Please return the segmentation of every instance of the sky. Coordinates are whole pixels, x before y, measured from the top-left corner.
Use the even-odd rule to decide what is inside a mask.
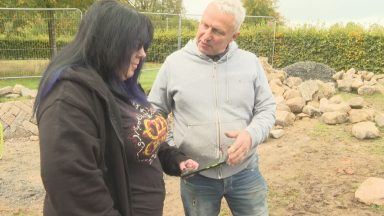
[[[287,25],[294,26],[308,24],[322,26],[329,26],[337,23],[344,24],[350,22],[354,22],[366,26],[376,23],[384,26],[384,0],[277,0],[277,10],[285,19]],[[205,7],[211,0],[183,0],[187,15],[188,14],[196,14],[198,15],[202,13]]]

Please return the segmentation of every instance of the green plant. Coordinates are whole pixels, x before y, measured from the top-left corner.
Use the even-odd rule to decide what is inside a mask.
[[[384,206],[380,205],[379,205],[374,204],[370,205],[370,208],[374,210],[379,213],[384,213]]]

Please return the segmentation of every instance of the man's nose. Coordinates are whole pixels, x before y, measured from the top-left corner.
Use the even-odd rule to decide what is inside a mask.
[[[212,39],[211,30],[210,31],[209,29],[205,31],[202,36],[202,40],[205,42],[207,42],[211,40]]]

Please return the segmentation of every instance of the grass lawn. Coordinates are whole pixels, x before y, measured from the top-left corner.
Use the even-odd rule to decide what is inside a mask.
[[[139,79],[139,81],[142,87],[144,88],[145,92],[149,92],[154,81],[156,77],[158,70],[158,68],[153,68],[155,69],[145,69],[143,70],[141,75]]]
[[[16,85],[16,84],[20,84],[30,89],[37,89],[40,81],[40,78],[20,78],[16,79],[0,79],[0,88],[2,88],[8,86],[12,86],[12,87]]]

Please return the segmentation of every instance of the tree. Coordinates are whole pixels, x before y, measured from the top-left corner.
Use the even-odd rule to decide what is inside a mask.
[[[184,12],[184,9],[182,5],[182,0],[122,0],[120,1],[125,2],[129,4],[138,11],[147,12],[164,13],[179,14]]]
[[[249,16],[270,16],[275,18],[278,23],[282,23],[282,18],[278,12],[276,10],[276,4],[277,0],[243,0],[243,4],[246,9],[248,17]],[[263,20],[258,20],[260,21],[255,21],[253,22],[262,23],[268,20],[261,21]],[[248,21],[251,22],[253,21]]]
[[[96,0],[2,0],[0,3],[0,7],[5,7],[9,8],[13,7],[38,8],[78,8],[84,11]]]
[[[15,0],[4,0],[0,2],[0,7],[15,8],[78,8],[84,10],[96,0]],[[49,38],[49,43],[51,51],[51,56],[55,55],[57,51],[56,40],[56,27],[57,23],[56,22],[55,11],[51,10],[41,11],[40,17],[44,17],[47,21],[47,30]],[[17,19],[18,21],[18,25],[23,26],[27,26],[30,21]],[[11,24],[14,26],[14,23]]]

